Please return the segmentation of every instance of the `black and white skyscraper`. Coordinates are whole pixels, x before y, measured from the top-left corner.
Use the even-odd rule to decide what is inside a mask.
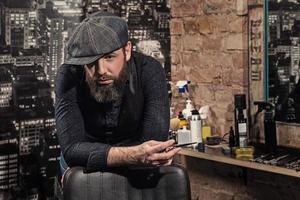
[[[58,68],[63,64],[66,54],[65,46],[68,39],[73,32],[75,26],[88,15],[96,11],[101,10],[112,12],[128,21],[130,41],[132,41],[134,50],[140,51],[154,57],[161,62],[168,74],[170,67],[170,57],[169,8],[165,0],[124,0],[120,1],[108,0],[93,0],[89,1],[75,0],[0,0],[0,134],[0,198],[9,199],[61,199],[61,191],[59,177],[60,146],[57,139],[54,115],[54,104],[55,100],[54,83]]]

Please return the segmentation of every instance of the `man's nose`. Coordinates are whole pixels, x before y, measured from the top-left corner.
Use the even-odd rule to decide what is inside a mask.
[[[107,69],[103,61],[103,59],[99,59],[98,62],[97,71],[99,75],[103,75],[107,73]]]

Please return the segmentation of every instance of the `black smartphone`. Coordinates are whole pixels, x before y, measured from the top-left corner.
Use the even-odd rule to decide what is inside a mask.
[[[166,149],[162,149],[164,150],[160,151],[160,154],[162,152],[166,152],[170,150],[174,147],[182,147],[187,146],[198,143],[196,142],[189,142],[191,143],[186,143],[176,144]]]
[[[196,142],[192,142],[188,143],[176,144],[172,147],[182,147],[187,146],[198,143]]]

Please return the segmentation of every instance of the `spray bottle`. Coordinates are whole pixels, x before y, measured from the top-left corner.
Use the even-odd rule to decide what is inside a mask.
[[[191,82],[187,80],[181,80],[177,82],[176,85],[178,88],[179,93],[182,94],[188,92],[188,84]]]
[[[184,118],[188,119],[190,118],[192,114],[192,109],[193,111],[194,107],[192,104],[190,99],[187,99],[186,102],[186,107],[182,112],[182,113],[184,117]]]

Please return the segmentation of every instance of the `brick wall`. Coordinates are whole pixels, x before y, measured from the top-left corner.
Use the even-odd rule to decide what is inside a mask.
[[[248,18],[247,9],[245,12],[245,2],[254,7],[258,4],[262,5],[262,0],[171,0],[171,22],[170,26],[171,38],[171,57],[172,67],[171,69],[173,85],[173,95],[172,104],[175,108],[175,112],[183,109],[185,104],[185,99],[179,95],[175,85],[176,81],[181,80],[191,80],[189,96],[197,108],[204,105],[211,105],[211,119],[214,133],[222,135],[228,131],[230,126],[233,125],[233,95],[237,93],[243,93],[248,94]],[[186,167],[190,178],[193,200],[203,199],[208,200],[223,200],[232,199],[237,200],[260,199],[300,199],[300,180],[295,178],[253,170],[247,170],[246,177],[243,174],[243,170],[239,167],[178,155],[174,161]]]
[[[171,58],[172,65],[171,70],[173,84],[179,80],[191,80],[189,96],[197,108],[204,105],[210,105],[212,114],[211,119],[214,133],[219,134],[223,134],[228,131],[230,126],[233,125],[233,95],[237,93],[247,93],[248,79],[248,44],[247,40],[248,28],[247,15],[238,15],[238,5],[235,0],[171,0],[171,21],[170,25],[171,41]],[[173,98],[172,103],[175,108],[175,112],[183,109],[185,104],[185,99],[180,96],[174,84],[173,87]]]

